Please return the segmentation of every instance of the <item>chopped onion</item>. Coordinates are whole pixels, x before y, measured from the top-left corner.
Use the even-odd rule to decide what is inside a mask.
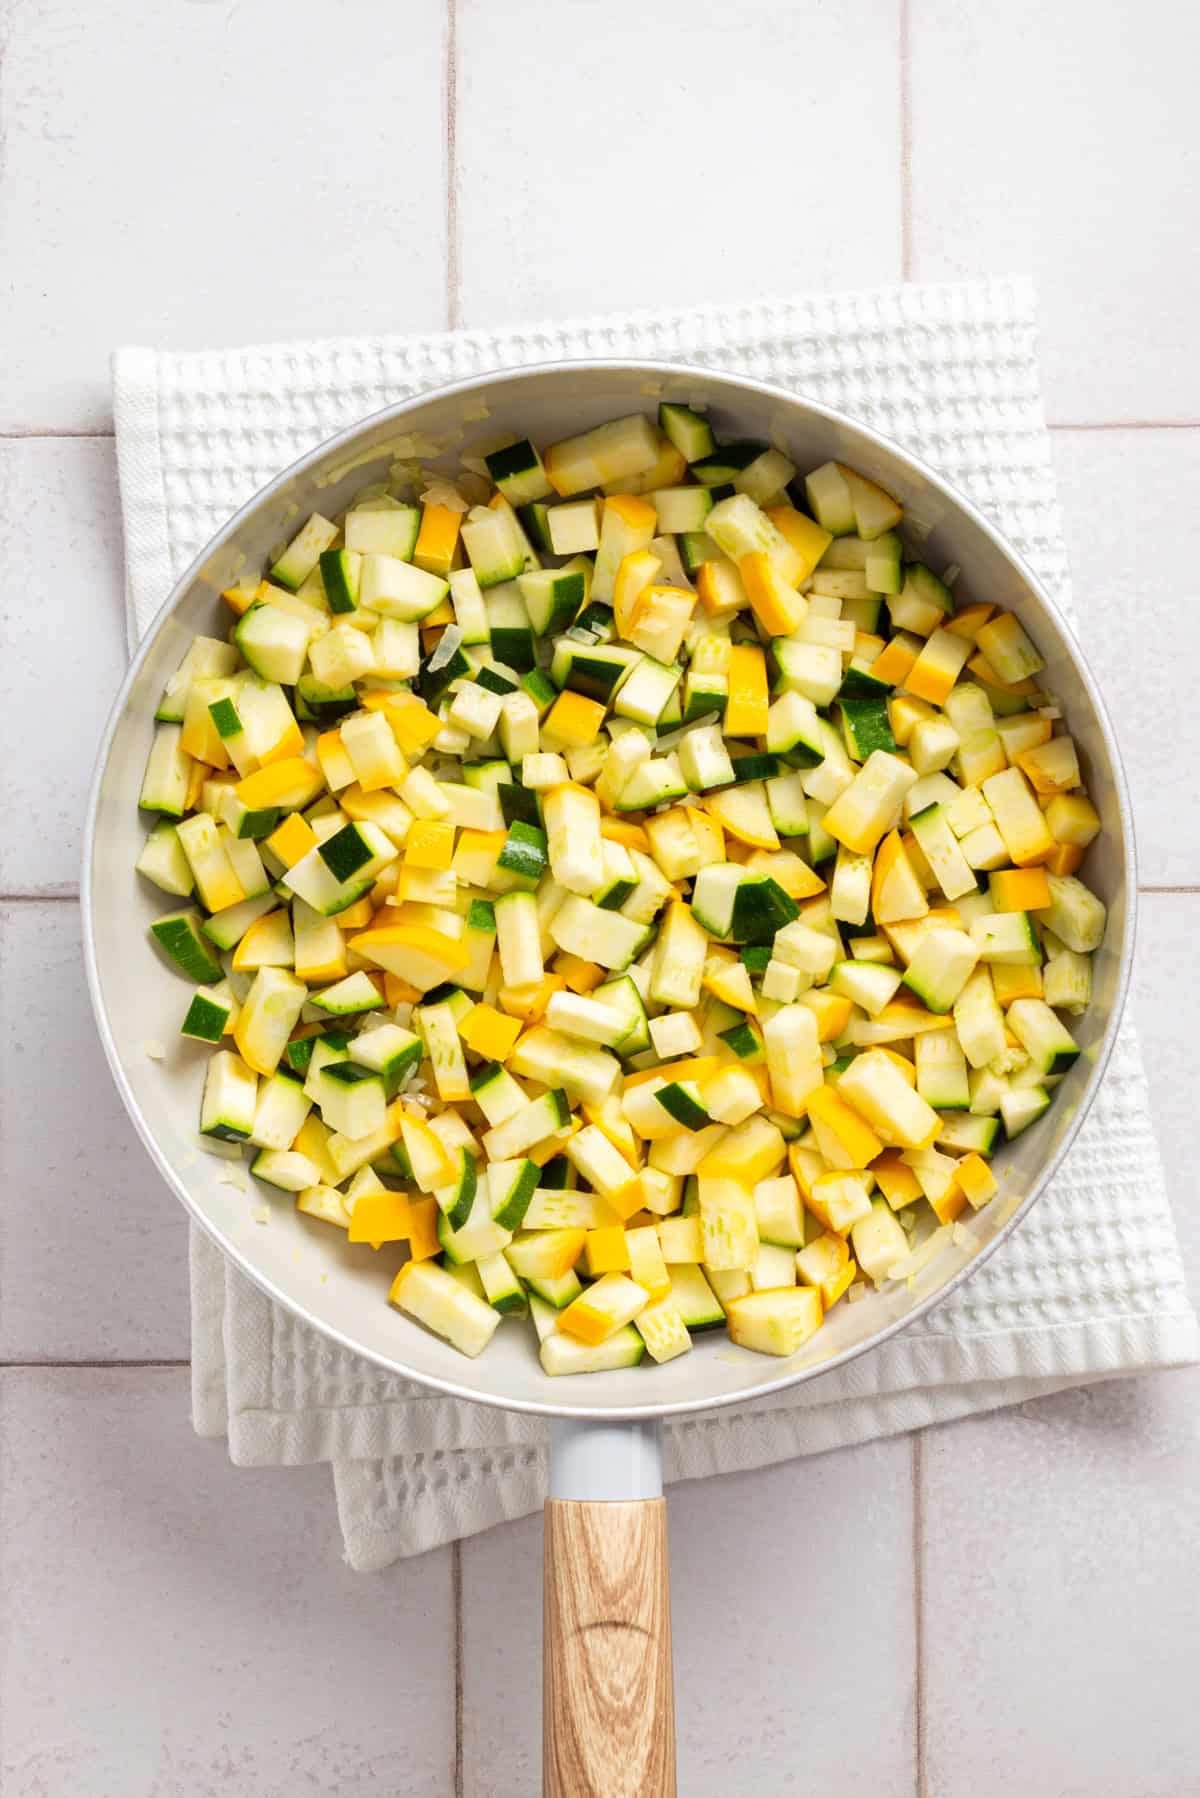
[[[917,1246],[906,1256],[899,1258],[887,1271],[886,1278],[890,1281],[909,1280],[922,1270],[952,1239],[952,1225],[946,1224],[935,1229],[925,1241]]]
[[[462,643],[464,634],[462,628],[455,623],[446,627],[440,640],[429,659],[428,667],[431,672],[436,672],[449,663]]]
[[[420,502],[424,505],[438,505],[445,509],[459,513],[468,512],[470,502],[464,499],[456,484],[445,477],[434,474],[429,476],[426,484],[419,493]]]

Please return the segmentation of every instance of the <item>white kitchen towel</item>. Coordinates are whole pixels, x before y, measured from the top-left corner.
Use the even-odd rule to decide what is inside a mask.
[[[115,358],[116,432],[126,536],[131,645],[145,631],[177,575],[240,504],[291,460],[342,427],[389,403],[466,375],[535,362],[599,356],[687,361],[753,375],[845,409],[925,457],[987,512],[1031,562],[1073,624],[1069,579],[1037,376],[1034,296],[1028,281],[1008,280],[807,297],[490,332],[337,341],[186,354],[126,349]],[[881,1348],[788,1394],[668,1426],[668,1476],[679,1480],[766,1464],[1017,1402],[1061,1387],[1195,1360],[1200,1346],[1150,1123],[1140,1050],[1127,1020],[1098,1100],[1064,1168],[1027,1222],[953,1298]],[[193,1407],[199,1432],[228,1435],[231,1458],[246,1465],[331,1461],[348,1560],[370,1569],[531,1511],[542,1501],[545,1429],[538,1421],[452,1401],[380,1372],[299,1323],[268,1300],[196,1230],[192,1230]]]

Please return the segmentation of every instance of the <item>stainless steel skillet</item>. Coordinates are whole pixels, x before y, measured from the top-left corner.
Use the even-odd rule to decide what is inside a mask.
[[[982,515],[926,466],[850,418],[760,383],[674,365],[593,361],[535,367],[456,384],[388,409],[317,448],[258,494],[209,545],[168,596],[118,695],[100,752],[88,811],[82,889],[86,960],[98,1026],[118,1088],[151,1156],[192,1215],[255,1282],[306,1322],[383,1367],[453,1396],[541,1415],[552,1421],[551,1496],[547,1525],[546,1790],[560,1794],[673,1792],[668,1608],[659,1444],[660,1419],[757,1398],[824,1372],[881,1343],[953,1290],[1026,1215],[1070,1146],[1106,1064],[1128,983],[1135,904],[1134,848],[1124,777],[1097,685],[1037,579]],[[276,1202],[269,1228],[254,1223],[246,1196],[221,1183],[222,1166],[195,1148],[201,1052],[177,1038],[181,985],[146,946],[145,927],[164,905],[133,873],[144,829],[135,805],[158,696],[194,634],[229,628],[219,594],[246,567],[255,568],[307,511],[335,512],[418,438],[422,455],[438,444],[450,465],[507,426],[546,443],[614,416],[654,408],[660,396],[704,403],[719,434],[773,440],[802,468],[836,457],[882,483],[928,531],[931,563],[961,565],[969,592],[1015,610],[1047,658],[1046,684],[1061,701],[1105,827],[1083,870],[1110,910],[1106,941],[1095,961],[1094,1001],[1078,1032],[1084,1050],[1048,1113],[998,1158],[1001,1193],[909,1286],[838,1307],[808,1349],[783,1364],[701,1338],[692,1353],[665,1365],[554,1382],[545,1378],[526,1332],[505,1328],[479,1360],[468,1361],[384,1303],[393,1264]],[[170,1045],[166,1063],[147,1059],[142,1045],[153,1038]]]

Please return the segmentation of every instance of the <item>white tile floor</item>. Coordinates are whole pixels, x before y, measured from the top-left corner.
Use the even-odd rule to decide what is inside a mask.
[[[1174,771],[1200,748],[1188,673],[1198,645],[1187,508],[1200,474],[1200,372],[1188,340],[1200,293],[1194,223],[1196,12],[1177,0],[1101,4],[916,0],[786,10],[751,0],[728,22],[677,1],[580,0],[558,11],[464,0],[379,4],[299,9],[276,0],[149,9],[121,0],[7,0],[0,19],[0,658],[7,680],[0,720],[0,1091],[5,1218],[0,1237],[0,1794],[145,1798],[313,1792],[514,1798],[536,1789],[538,1530],[526,1523],[368,1580],[338,1564],[326,1471],[240,1472],[187,1428],[186,1275],[182,1222],[132,1136],[94,1044],[80,979],[75,867],[89,756],[122,665],[119,527],[104,362],[120,339],[192,346],[278,336],[499,323],[544,313],[1031,267],[1042,288],[1046,387],[1087,645],[1117,718],[1137,804],[1145,894],[1135,993],[1166,1161],[1193,1276],[1200,1276],[1189,1036],[1200,999],[1200,801]],[[1182,1798],[1200,1788],[1200,1729],[1192,1700],[1200,1380],[1182,1374],[1074,1394],[909,1440],[681,1490],[673,1502],[682,1789],[994,1798]]]

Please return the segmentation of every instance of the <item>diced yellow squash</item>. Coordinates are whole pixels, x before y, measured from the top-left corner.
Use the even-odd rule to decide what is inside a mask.
[[[1055,841],[1020,768],[1010,768],[983,781],[982,792],[992,811],[997,828],[1014,863],[1021,867],[1042,862],[1054,851]]]
[[[750,850],[779,850],[779,837],[771,818],[764,788],[761,783],[750,782],[744,785],[715,790],[704,795],[704,806],[735,842],[744,845]],[[727,852],[727,859],[738,859],[731,844]]]
[[[624,1084],[626,1092],[650,1082],[662,1083],[690,1081],[701,1084],[718,1071],[720,1064],[719,1056],[690,1057],[663,1064],[653,1068],[642,1069],[627,1075]]]
[[[621,1101],[614,1093],[599,1101],[584,1100],[581,1105],[584,1121],[596,1127],[621,1154],[636,1172],[640,1169],[636,1137],[621,1109]]]
[[[762,1027],[772,1103],[775,1109],[790,1117],[803,1116],[812,1093],[820,1088],[823,1078],[823,1061],[818,1036],[818,1021],[814,1011],[796,1002],[778,1005],[764,1019]]]
[[[844,995],[834,993],[826,988],[813,988],[799,996],[796,1003],[811,1011],[817,1019],[817,1041],[822,1044],[835,1041],[848,1026],[853,1010],[853,1002]]]
[[[628,631],[628,642],[660,662],[672,663],[678,655],[698,597],[692,589],[667,585],[652,585],[646,590],[644,607],[640,607],[637,618]]]
[[[184,803],[185,814],[194,810],[202,803],[202,796],[210,774],[209,765],[194,759],[188,773],[188,785]],[[212,809],[205,800],[205,809]]]
[[[341,1177],[337,1167],[329,1154],[327,1146],[332,1133],[316,1113],[312,1111],[306,1119],[293,1142],[292,1149],[303,1155],[317,1168],[322,1185],[336,1187]]]
[[[1101,826],[1099,814],[1085,793],[1078,791],[1067,794],[1056,794],[1045,808],[1046,822],[1058,844],[1086,848],[1099,833]]]
[[[515,1272],[522,1278],[538,1278],[548,1280],[560,1278],[573,1268],[583,1252],[587,1231],[582,1227],[567,1227],[534,1233],[517,1239],[506,1252]]]
[[[409,1249],[411,1261],[415,1262],[432,1258],[441,1252],[441,1244],[438,1232],[439,1207],[433,1196],[410,1201],[409,1220],[410,1224]]]
[[[467,1355],[476,1356],[486,1347],[500,1322],[500,1313],[445,1270],[430,1261],[414,1259],[405,1264],[396,1276],[389,1291],[390,1301]]]
[[[657,525],[657,514],[653,504],[631,493],[617,493],[606,496],[604,504],[606,512],[610,510],[616,513],[627,526],[636,530],[654,530]]]
[[[489,885],[507,838],[506,830],[484,831],[465,829],[460,831],[452,863],[453,870],[460,881],[467,885],[485,888]]]
[[[643,826],[617,818],[605,815],[601,822],[601,835],[606,839],[619,844],[626,848],[635,848],[646,854],[650,854],[650,842]]]
[[[693,1214],[686,1216],[672,1216],[661,1219],[656,1227],[665,1265],[686,1264],[700,1264],[703,1258],[703,1247],[699,1215]]]
[[[407,777],[407,763],[390,725],[388,713],[383,712],[361,712],[346,718],[340,727],[342,742],[353,766],[357,783],[366,794],[388,787],[394,787]]]
[[[864,1119],[829,1086],[825,1085],[810,1096],[808,1103],[808,1116],[814,1127],[822,1154],[833,1166],[865,1169],[882,1151],[884,1146]],[[833,1146],[840,1152],[836,1157],[829,1151]],[[827,1135],[828,1143],[821,1139]]]
[[[485,1059],[503,1063],[511,1052],[521,1031],[521,1019],[505,1015],[489,1004],[480,1002],[476,1004],[460,1025],[459,1032],[462,1040],[471,1051]]]
[[[657,1222],[625,1229],[625,1244],[631,1278],[646,1290],[652,1302],[662,1299],[670,1292],[670,1281],[660,1241]]]
[[[413,562],[417,567],[446,579],[455,563],[463,514],[452,508],[432,503],[424,505],[420,528],[413,554]]]
[[[300,1212],[347,1230],[352,1220],[343,1195],[333,1185],[322,1183],[302,1190],[296,1197],[296,1207]]]
[[[318,838],[306,820],[298,813],[291,813],[266,840],[266,847],[289,869],[311,850],[317,846]]]
[[[904,795],[918,778],[913,769],[894,754],[876,749],[870,754],[849,785],[831,805],[823,820],[824,830],[856,854],[872,855],[880,841],[897,823]]]
[[[369,1243],[376,1248],[386,1243],[408,1240],[411,1233],[411,1204],[407,1196],[398,1192],[386,1190],[378,1192],[365,1192],[356,1200],[350,1221],[349,1238],[350,1242]]]
[[[631,1264],[625,1228],[620,1224],[589,1229],[585,1238],[584,1255],[586,1270],[590,1277],[595,1278],[610,1272],[629,1272]]]
[[[443,820],[415,820],[406,833],[404,861],[406,866],[428,870],[443,871],[451,869],[454,854],[455,832],[454,825]]]
[[[929,907],[923,886],[917,877],[899,830],[892,829],[882,840],[876,853],[872,875],[871,912],[877,923],[884,924],[919,918],[928,913]]]
[[[221,597],[235,615],[239,617],[258,599],[263,596],[267,583],[260,581],[252,582],[244,584],[240,582],[228,589],[222,590]]]
[[[757,1015],[757,1000],[753,990],[748,969],[737,956],[719,956],[714,953],[706,961],[702,984],[705,989],[723,1002],[751,1015]]]
[[[371,896],[368,895],[335,915],[335,920],[339,928],[344,932],[356,932],[370,925],[375,915],[375,909]]]
[[[1016,755],[1016,762],[1030,782],[1036,793],[1051,796],[1069,791],[1081,785],[1081,773],[1074,742],[1069,735],[1061,735]]]
[[[900,1210],[922,1198],[922,1188],[913,1170],[903,1160],[900,1150],[888,1150],[871,1165],[879,1187],[893,1210]]]
[[[416,695],[388,694],[384,707],[387,719],[397,743],[407,756],[412,757],[424,751],[442,727],[439,719]]]
[[[445,1146],[421,1117],[402,1111],[399,1118],[400,1135],[417,1185],[423,1192],[432,1193],[453,1183],[456,1171],[454,1164]]]
[[[558,1316],[558,1330],[590,1346],[598,1345],[635,1318],[648,1302],[647,1292],[623,1273],[608,1273],[590,1286]]]
[[[635,1327],[641,1336],[652,1359],[660,1365],[691,1349],[691,1339],[678,1305],[671,1295],[669,1280],[665,1293],[651,1299],[634,1320]]]
[[[735,644],[730,652],[729,675],[729,695],[723,725],[725,735],[736,737],[756,737],[766,735],[769,695],[764,653],[754,644]],[[759,846],[776,847],[773,843]]]
[[[713,1272],[748,1270],[754,1265],[759,1245],[757,1218],[752,1189],[737,1178],[701,1173],[698,1182],[699,1212],[704,1265]]]
[[[542,743],[547,748],[587,746],[597,740],[605,716],[605,705],[576,692],[564,689],[559,695],[541,725]]]
[[[870,1193],[874,1183],[870,1170],[829,1170],[816,1174],[804,1194],[806,1206],[826,1229],[845,1236],[857,1221],[870,1212]]]
[[[777,1125],[759,1113],[727,1132],[701,1160],[697,1172],[703,1177],[733,1179],[750,1188],[776,1171],[785,1159],[786,1145]]]
[[[791,547],[798,559],[797,583],[811,575],[832,541],[832,536],[811,518],[791,506],[781,506],[766,508],[766,516]]]
[[[1043,868],[999,870],[990,876],[989,885],[990,895],[996,912],[1031,911],[1051,904],[1051,896],[1048,878]]]
[[[333,729],[320,734],[316,744],[316,756],[323,778],[331,793],[337,793],[356,782],[354,767],[345,749],[339,729]]]
[[[845,1237],[828,1230],[796,1253],[797,1278],[803,1285],[814,1287],[820,1292],[824,1309],[828,1310],[847,1289],[857,1273],[857,1266],[852,1258]]]
[[[737,567],[756,619],[762,630],[769,636],[787,635],[798,628],[808,614],[807,600],[784,581],[764,551],[753,551],[741,557]]]
[[[935,710],[924,700],[906,693],[899,693],[888,702],[888,713],[890,726],[897,745],[902,750],[907,746],[918,723],[932,721],[938,716]]]
[[[918,656],[921,640],[899,632],[871,663],[871,677],[892,686],[899,686],[905,681]]]
[[[974,603],[960,609],[947,621],[946,629],[973,642],[977,640],[979,629],[995,612],[995,605],[988,603]]]
[[[291,969],[294,964],[294,943],[290,918],[287,909],[278,909],[254,921],[238,943],[233,953],[232,966],[235,971],[252,971],[264,966],[275,966]]]
[[[588,1124],[571,1137],[564,1147],[567,1158],[588,1183],[623,1220],[633,1215],[641,1206],[641,1188],[636,1171],[620,1150],[597,1125]]]
[[[527,1024],[536,1024],[543,1016],[554,993],[564,990],[565,982],[560,974],[548,970],[540,980],[523,986],[501,987],[498,994],[498,1003],[504,1011]]]
[[[726,1304],[726,1320],[730,1337],[737,1344],[760,1353],[788,1356],[798,1351],[820,1326],[823,1319],[822,1298],[816,1287],[799,1286],[751,1292]]]
[[[968,669],[979,681],[1000,691],[1017,697],[1028,697],[1037,693],[1038,689],[1035,681],[1029,678],[1011,682],[1005,681],[997,669],[980,649],[970,660],[967,665]]]
[[[838,1079],[838,1092],[876,1131],[885,1143],[910,1148],[925,1147],[932,1141],[939,1127],[938,1115],[910,1086],[889,1058],[877,1049],[871,1049],[854,1058]]]
[[[877,1197],[873,1202],[867,1216],[856,1221],[851,1230],[851,1239],[858,1264],[869,1278],[877,1282],[887,1279],[892,1268],[908,1256],[909,1244],[902,1226],[885,1200]]]
[[[239,1012],[233,1035],[242,1059],[259,1074],[269,1075],[275,1072],[307,996],[306,985],[284,969],[265,967],[259,969]]]
[[[227,838],[208,813],[194,813],[176,826],[178,842],[185,855],[201,899],[210,912],[216,912],[238,903],[246,896],[235,871],[226,846]]]
[[[915,662],[904,678],[907,692],[936,706],[942,705],[971,654],[970,642],[940,627],[926,640]]]
[[[1045,857],[1043,864],[1049,874],[1064,877],[1075,874],[1083,862],[1086,852],[1083,846],[1070,843],[1057,843],[1052,853]]]
[[[608,978],[608,971],[595,962],[588,961],[577,955],[564,951],[555,956],[552,966],[553,972],[563,980],[568,990],[579,995],[587,995]]]
[[[297,898],[292,904],[292,922],[294,941],[294,967],[297,977],[311,984],[330,982],[344,977],[348,971],[345,940],[336,916],[326,918]]]
[[[702,563],[695,576],[698,596],[704,612],[712,619],[728,619],[749,606],[749,599],[736,564],[730,558],[718,557]]]
[[[447,971],[467,967],[470,955],[460,942],[428,926],[402,924],[369,929],[352,937],[349,946],[358,954],[386,969],[420,984],[407,970],[412,960],[418,959],[435,964],[440,971],[439,979],[445,980]]]
[[[660,558],[650,549],[633,550],[621,558],[614,579],[613,601],[614,619],[618,635],[625,638],[630,636],[648,605],[653,583],[662,566]]]
[[[994,992],[998,1003],[1005,1008],[1018,1000],[1043,997],[1044,988],[1042,967],[1031,965],[992,963],[990,968]]]
[[[300,810],[312,803],[320,794],[325,784],[322,772],[302,756],[272,763],[239,781],[235,789],[236,796],[250,811],[276,807],[286,810]]]
[[[1045,668],[1044,660],[1013,613],[1001,612],[980,627],[976,637],[978,649],[995,670],[1003,683],[1018,684]]]
[[[781,849],[777,850],[754,850],[747,863],[752,872],[768,874],[794,900],[805,900],[823,893],[826,887],[826,881],[793,850]]]
[[[998,1189],[998,1183],[991,1169],[979,1154],[972,1152],[962,1158],[957,1164],[957,1179],[960,1187],[973,1208],[979,1209],[993,1197]]]

